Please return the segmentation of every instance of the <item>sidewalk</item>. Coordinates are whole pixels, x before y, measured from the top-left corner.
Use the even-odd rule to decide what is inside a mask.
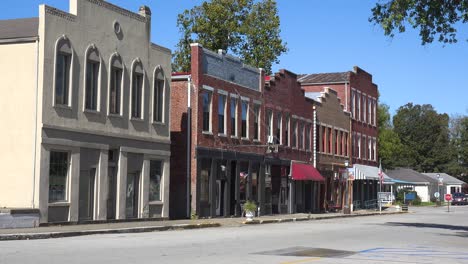
[[[250,222],[245,222],[245,218],[220,218],[187,220],[178,220],[156,221],[108,223],[100,224],[67,225],[61,226],[52,226],[32,228],[10,229],[0,229],[0,241],[13,240],[43,239],[100,234],[133,233],[175,230],[194,229],[216,227],[239,227],[248,224],[263,224],[287,222],[302,221],[318,220],[338,218],[366,216],[379,215],[378,211],[362,211],[353,212],[352,214],[333,213],[319,214],[297,214],[275,215],[256,217],[254,221]],[[395,214],[399,214],[403,212],[387,211],[383,211],[382,215]]]

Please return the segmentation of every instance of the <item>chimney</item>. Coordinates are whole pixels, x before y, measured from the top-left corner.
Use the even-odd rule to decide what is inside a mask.
[[[149,7],[144,5],[139,8],[139,14],[144,17],[146,17],[150,19],[151,17],[151,11]]]

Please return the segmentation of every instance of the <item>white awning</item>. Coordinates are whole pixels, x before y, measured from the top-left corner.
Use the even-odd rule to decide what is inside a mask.
[[[377,167],[358,164],[355,164],[352,169],[353,170],[355,180],[379,180],[379,168]],[[391,178],[383,172],[384,178],[384,183],[387,184],[392,184],[393,182]]]

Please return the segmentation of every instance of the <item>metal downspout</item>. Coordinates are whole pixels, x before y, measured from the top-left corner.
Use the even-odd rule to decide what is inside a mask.
[[[187,170],[186,174],[187,186],[186,192],[187,198],[187,218],[191,219],[191,78],[189,75],[188,79],[187,90],[188,97],[187,102]]]

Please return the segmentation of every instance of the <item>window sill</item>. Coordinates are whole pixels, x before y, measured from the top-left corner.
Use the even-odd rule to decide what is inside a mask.
[[[245,137],[242,137],[241,140],[246,141],[250,141],[250,139]]]
[[[227,135],[223,133],[218,133],[218,136],[221,137],[227,137]]]
[[[87,114],[89,113],[90,114],[94,114],[96,115],[101,113],[97,110],[85,109],[82,111]]]
[[[232,139],[238,139],[238,137],[236,136],[231,136]]]
[[[119,114],[111,113],[110,114],[109,112],[108,117],[115,118],[123,118],[123,116]]]
[[[148,204],[151,205],[162,205],[165,203],[162,201],[149,201]]]
[[[70,206],[70,203],[66,201],[62,201],[58,202],[49,202],[48,205],[50,207],[59,207]]]
[[[213,133],[209,131],[202,131],[202,134],[205,135],[213,135]]]
[[[68,110],[72,110],[72,107],[69,105],[56,104],[55,106],[54,104],[54,108]]]
[[[165,125],[165,123],[160,121],[153,121],[152,124],[155,125]]]
[[[143,118],[139,118],[134,117],[130,118],[130,121],[135,122],[144,122],[144,119]]]
[[[256,143],[260,143],[260,140],[258,139],[253,139],[253,142]]]

